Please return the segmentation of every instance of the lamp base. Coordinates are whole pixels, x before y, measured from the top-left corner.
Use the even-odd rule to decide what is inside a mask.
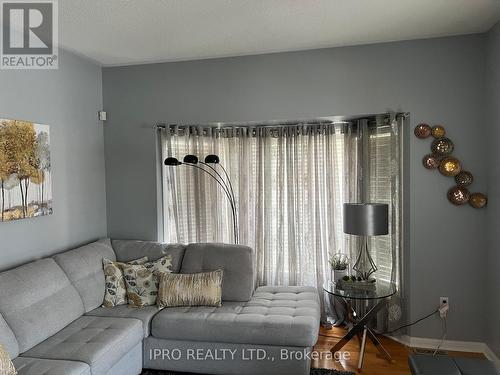
[[[345,280],[340,280],[334,284],[337,286],[341,289],[348,290],[350,289],[372,291],[376,289],[376,280],[372,278],[371,278],[367,280],[355,281],[349,280],[343,281]]]
[[[358,257],[353,267],[353,271],[354,269],[364,281],[374,280],[376,279],[370,278],[370,275],[377,271],[378,269],[371,256],[369,252],[368,245],[367,237],[363,235],[363,239]]]

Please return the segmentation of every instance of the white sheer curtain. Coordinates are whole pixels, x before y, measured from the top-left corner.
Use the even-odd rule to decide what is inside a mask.
[[[403,115],[391,120],[387,119],[367,123],[368,132],[368,144],[364,151],[364,170],[361,174],[363,179],[362,191],[366,201],[389,204],[389,234],[384,236],[370,237],[371,252],[378,269],[375,275],[376,279],[394,282],[398,287],[396,295],[392,297],[388,308],[379,313],[376,326],[379,331],[385,332],[396,327],[404,318],[402,298],[402,284],[401,280],[402,258],[401,214],[402,206],[402,158],[401,153],[402,142],[401,131],[405,119]]]
[[[201,126],[172,127],[162,131],[162,159],[172,155],[180,160],[187,154],[197,155],[202,161],[207,154],[218,154],[232,181],[237,201],[240,243],[254,248],[257,279],[258,285],[308,285],[320,288],[330,275],[328,253],[345,252],[354,260],[358,250],[356,236],[346,236],[342,229],[343,218],[342,205],[346,202],[388,202],[391,206],[391,235],[372,240],[372,254],[379,267],[377,277],[399,281],[399,223],[399,136],[397,123],[375,124],[364,120],[350,123],[288,125],[277,127],[250,126],[219,129]],[[175,167],[163,166],[164,242],[233,242],[231,210],[223,191],[211,178],[193,167],[182,165]],[[367,136],[360,137],[362,128]]]

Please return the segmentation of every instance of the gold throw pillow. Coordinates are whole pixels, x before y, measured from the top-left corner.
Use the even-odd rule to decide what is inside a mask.
[[[0,343],[0,374],[3,375],[15,375],[18,373],[17,372],[11,360],[9,355]]]
[[[105,294],[102,307],[110,307],[127,304],[128,304],[126,287],[123,272],[123,265],[127,263],[114,261],[104,258],[103,263],[105,278]],[[128,262],[131,264],[142,264],[148,261],[148,257],[144,257]]]
[[[160,276],[160,281],[157,304],[160,308],[180,306],[208,306],[221,307],[222,284],[223,270],[215,270],[217,271],[192,274],[174,274],[162,273]]]

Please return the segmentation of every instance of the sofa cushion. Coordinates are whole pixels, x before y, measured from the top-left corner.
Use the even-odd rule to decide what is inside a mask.
[[[157,338],[177,340],[183,340],[231,343],[311,347],[316,343],[319,328],[320,308],[317,290],[311,287],[300,287],[278,288],[266,287],[257,289],[255,294],[249,302],[224,302],[221,307],[184,307],[168,308],[159,312],[152,320],[152,335]]]
[[[327,375],[355,375],[351,372],[333,372],[322,370],[311,370],[311,356],[306,354],[312,351],[308,348],[304,348],[280,346],[209,342],[158,339],[150,336],[144,342],[144,368],[163,370],[167,368],[171,371],[145,372],[146,374],[179,375],[194,375],[193,372],[200,374],[249,375],[307,375],[312,374],[317,375],[322,374]],[[172,353],[177,354],[176,360],[172,360]],[[375,375],[368,370],[362,374]],[[292,354],[285,357],[282,353],[288,353]],[[377,375],[387,375],[383,371]],[[265,360],[261,357],[265,353]]]
[[[125,240],[112,240],[112,245],[116,255],[117,260],[121,262],[128,262],[131,260],[145,256],[147,256],[150,261],[154,261],[167,255],[172,255],[172,273],[179,273],[185,250],[185,245],[179,244],[163,244],[151,241]]]
[[[413,375],[428,375],[432,374],[447,375],[461,375],[461,374],[455,363],[452,358],[448,356],[438,355],[437,356],[421,354],[410,354],[408,361],[410,369]]]
[[[453,359],[459,369],[462,375],[475,375],[479,374],[484,375],[497,375],[499,374],[496,369],[494,363],[486,359],[478,358],[452,357]]]
[[[141,342],[132,349],[116,363],[113,366],[105,375],[135,375],[143,373],[143,343]],[[166,371],[164,374],[168,374]]]
[[[157,306],[148,306],[141,308],[135,308],[130,306],[124,305],[120,305],[112,308],[100,307],[85,314],[89,316],[94,316],[124,318],[133,318],[141,320],[143,325],[144,337],[148,337],[150,334],[150,324],[153,317],[159,310]]]
[[[93,375],[106,374],[110,368],[139,343],[143,340],[143,330],[141,322],[137,319],[87,316],[83,316],[53,336],[26,352],[23,356],[37,358],[79,361],[87,363],[90,367]]]
[[[57,255],[52,257],[64,271],[81,296],[86,312],[95,309],[103,303],[104,294],[105,290],[104,285],[103,258],[114,260],[116,259],[109,239],[103,239]]]
[[[0,343],[5,349],[9,355],[11,359],[16,358],[19,354],[19,349],[17,341],[11,329],[0,313]]]
[[[24,352],[59,331],[84,313],[83,303],[77,291],[71,283],[64,272],[53,259],[48,258],[32,262],[11,270],[0,273],[0,312],[16,336],[20,353]]]
[[[74,361],[53,360],[23,357],[19,357],[14,360],[14,364],[19,375],[91,375],[90,367],[86,363]]]
[[[191,244],[187,246],[181,268],[181,273],[197,273],[217,270],[222,268],[224,275],[222,290],[222,301],[248,301],[251,297],[254,290],[253,265],[252,249],[246,246],[211,243],[199,244]]]

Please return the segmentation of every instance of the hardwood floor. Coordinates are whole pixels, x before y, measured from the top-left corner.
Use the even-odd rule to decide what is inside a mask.
[[[411,375],[408,365],[408,356],[414,350],[384,336],[378,336],[381,342],[393,358],[393,362],[389,363],[384,357],[380,356],[378,351],[371,342],[367,340],[363,369],[360,373],[356,370],[359,357],[359,341],[355,338],[348,343],[342,350],[349,353],[350,359],[342,359],[337,360],[325,358],[312,360],[312,367],[319,368],[327,368],[358,373],[373,375]],[[319,353],[328,353],[330,349],[346,332],[344,328],[334,328],[330,330],[320,328],[320,334],[329,336],[330,337],[320,336],[317,343],[313,349]],[[475,353],[447,352],[449,355],[458,356],[483,357],[482,354]]]

